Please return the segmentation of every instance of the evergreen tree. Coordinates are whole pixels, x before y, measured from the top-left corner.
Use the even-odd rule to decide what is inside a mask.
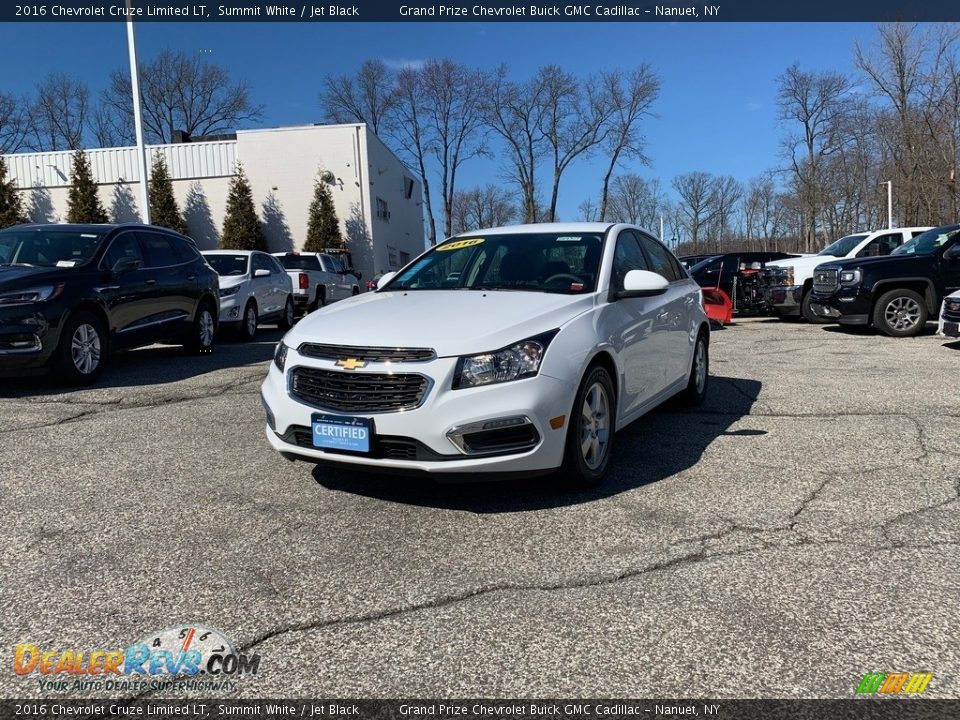
[[[343,245],[343,240],[340,229],[340,223],[335,210],[332,197],[326,182],[319,177],[315,180],[314,191],[314,196],[309,208],[306,240],[304,250],[310,252],[317,252],[328,247],[339,247]]]
[[[99,199],[97,192],[97,187],[93,180],[90,165],[85,152],[78,149],[73,153],[72,182],[68,194],[68,202],[67,221],[71,223],[108,223],[108,217]]]
[[[224,249],[255,250],[267,251],[266,240],[254,204],[251,188],[240,163],[238,161],[236,174],[231,182],[227,202],[227,207],[219,246]]]
[[[7,180],[7,165],[0,155],[0,229],[28,221],[23,211],[21,198],[12,179]]]
[[[174,195],[172,182],[163,154],[156,153],[153,159],[149,187],[149,200],[151,220],[152,224],[169,228],[187,235],[187,227]]]

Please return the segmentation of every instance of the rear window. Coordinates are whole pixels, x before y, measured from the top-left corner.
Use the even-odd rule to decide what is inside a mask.
[[[301,255],[289,254],[278,257],[284,268],[288,270],[322,270],[318,257],[313,255]]]

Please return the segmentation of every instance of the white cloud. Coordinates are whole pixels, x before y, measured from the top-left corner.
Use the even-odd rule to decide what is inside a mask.
[[[384,58],[383,61],[390,69],[397,70],[408,68],[416,70],[421,69],[426,62],[426,59],[410,59],[398,58],[396,59]]]

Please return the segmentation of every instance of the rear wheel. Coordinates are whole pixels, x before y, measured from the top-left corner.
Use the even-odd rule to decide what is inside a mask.
[[[310,310],[316,310],[322,308],[326,303],[325,292],[325,288],[318,288],[316,297],[312,306]]]
[[[607,471],[612,446],[616,413],[616,403],[612,380],[604,366],[596,365],[589,369],[578,390],[574,403],[572,416],[568,425],[564,461],[560,471],[561,477],[566,484],[576,488],[590,488],[599,485]]]
[[[94,383],[101,375],[106,356],[106,331],[102,320],[93,313],[82,311],[76,313],[69,318],[63,328],[55,355],[54,365],[57,380],[69,385],[82,385]]]
[[[687,387],[680,394],[680,400],[689,407],[696,407],[702,404],[706,396],[709,379],[709,345],[706,334],[702,330],[698,336],[694,350],[690,373]]]
[[[258,322],[258,313],[255,303],[251,300],[246,305],[239,329],[240,337],[244,340],[251,341],[255,338]]]
[[[811,323],[818,324],[827,324],[832,321],[828,318],[824,318],[815,314],[812,308],[812,295],[810,290],[807,290],[803,296],[801,304],[801,313],[804,319]]]
[[[209,301],[203,301],[198,309],[188,336],[184,344],[185,350],[191,354],[206,354],[212,352],[215,345],[216,321],[213,306]]]
[[[285,305],[284,310],[278,322],[279,328],[283,330],[289,330],[293,325],[295,321],[295,311],[294,302],[292,296],[288,296]]]
[[[928,318],[928,313],[925,300],[922,296],[914,291],[906,289],[895,289],[883,294],[876,303],[873,313],[873,323],[876,328],[889,336],[896,337],[908,337],[915,336],[921,332]]]

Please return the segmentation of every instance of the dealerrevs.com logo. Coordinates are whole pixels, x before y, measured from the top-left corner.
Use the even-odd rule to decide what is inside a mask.
[[[232,641],[218,630],[198,625],[186,625],[168,628],[149,634],[125,649],[77,649],[42,648],[30,642],[15,645],[13,670],[17,675],[37,678],[42,691],[86,692],[91,691],[140,691],[176,688],[189,690],[228,691],[235,689],[240,679],[259,672],[260,654],[247,655],[237,652]]]
[[[893,673],[873,672],[864,675],[856,690],[856,694],[905,695],[918,695],[923,693],[933,678],[933,673],[917,673],[901,672]]]

